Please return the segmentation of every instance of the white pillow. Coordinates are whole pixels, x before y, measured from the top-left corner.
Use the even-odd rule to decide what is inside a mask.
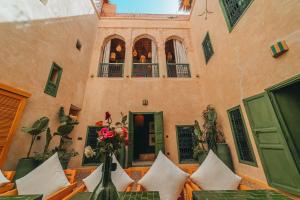
[[[25,176],[17,180],[16,181],[17,188],[19,196],[20,195],[39,194],[43,194],[43,199],[55,192],[69,185],[70,185],[59,160],[57,152],[48,159],[38,167]]]
[[[0,187],[6,184],[6,183],[10,183],[10,182],[3,174],[1,170],[0,171]]]
[[[183,171],[174,164],[161,152],[159,152],[158,156],[149,170],[144,176],[138,183],[144,187],[148,191],[159,191],[160,195],[160,199],[165,200],[177,200],[189,175]]]
[[[190,179],[204,190],[236,190],[239,185],[241,178],[232,172],[215,154],[212,150],[210,150],[206,158],[199,168],[191,175]]]
[[[111,173],[111,177],[114,184],[118,192],[119,191],[125,191],[125,190],[128,186],[130,184],[134,182],[128,175],[120,165],[115,156],[113,154],[113,163],[117,163],[117,169]],[[96,170],[92,172],[89,176],[84,179],[83,180],[83,181],[89,192],[93,192],[93,191],[99,183],[101,179],[102,175],[102,165],[103,167],[102,163]]]

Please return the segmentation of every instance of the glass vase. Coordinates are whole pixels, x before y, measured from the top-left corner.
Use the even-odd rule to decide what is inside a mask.
[[[99,183],[94,190],[89,199],[90,200],[120,200],[120,198],[117,190],[112,181],[111,176],[111,171],[114,171],[116,167],[115,163],[112,163],[112,157],[111,155],[107,153],[105,156],[104,162],[102,166],[102,175],[101,179]]]

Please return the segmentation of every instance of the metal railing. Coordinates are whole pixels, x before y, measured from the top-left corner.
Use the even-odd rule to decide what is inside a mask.
[[[132,77],[159,77],[159,65],[156,63],[133,63],[132,72]]]
[[[174,63],[167,63],[167,73],[168,77],[175,77],[190,78],[191,76],[190,70],[189,68],[189,64],[182,64],[178,63],[180,64]]]
[[[123,77],[123,75],[124,63],[101,63],[99,64],[98,77]]]

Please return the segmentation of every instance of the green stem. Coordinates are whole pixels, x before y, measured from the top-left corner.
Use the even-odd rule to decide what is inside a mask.
[[[32,148],[33,145],[36,138],[36,135],[33,135],[32,137],[31,144],[29,150],[27,154],[27,158],[29,158]]]

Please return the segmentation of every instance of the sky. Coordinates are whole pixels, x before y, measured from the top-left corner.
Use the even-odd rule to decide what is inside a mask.
[[[187,14],[187,13],[180,11],[178,11],[178,0],[110,0],[111,3],[117,5],[117,12],[120,13],[133,13],[162,14]]]

